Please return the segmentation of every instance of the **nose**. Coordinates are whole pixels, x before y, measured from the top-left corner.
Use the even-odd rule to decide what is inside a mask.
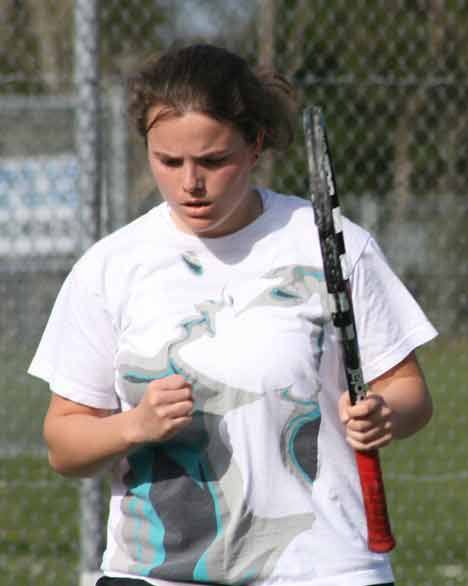
[[[183,190],[188,193],[193,194],[203,194],[205,190],[204,178],[200,169],[195,163],[191,162],[187,162],[184,166],[183,175]]]

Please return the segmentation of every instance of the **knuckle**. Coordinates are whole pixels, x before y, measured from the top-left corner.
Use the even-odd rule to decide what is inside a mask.
[[[361,434],[368,430],[368,425],[366,421],[357,421],[356,424],[356,431],[361,433]]]
[[[179,374],[173,374],[168,377],[168,379],[173,387],[178,388],[185,384],[185,380],[183,376]]]
[[[370,400],[362,403],[363,415],[367,417],[368,416],[375,410],[376,406],[374,402]]]
[[[161,403],[161,399],[160,394],[155,392],[156,393],[152,393],[149,398],[149,403],[151,407],[157,409],[160,407]]]
[[[166,420],[168,417],[167,408],[164,406],[157,406],[156,410],[155,411],[155,415],[159,418],[157,419]]]
[[[148,383],[148,388],[149,390],[154,392],[154,391],[159,389],[161,385],[161,379],[155,379]]]

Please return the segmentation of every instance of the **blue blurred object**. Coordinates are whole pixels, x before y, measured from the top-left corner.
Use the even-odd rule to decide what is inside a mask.
[[[79,171],[76,156],[72,154],[62,154],[55,156],[47,156],[23,158],[0,158],[0,257],[9,258],[16,257],[73,254],[77,244],[79,213],[78,177]]]

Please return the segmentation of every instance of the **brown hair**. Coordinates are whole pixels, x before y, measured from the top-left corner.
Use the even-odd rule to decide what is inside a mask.
[[[188,111],[202,112],[218,120],[230,123],[239,130],[248,144],[254,144],[260,133],[264,133],[263,149],[282,149],[288,147],[294,136],[296,105],[295,91],[286,79],[274,72],[265,70],[254,72],[243,58],[223,48],[207,44],[196,44],[180,48],[171,49],[158,58],[149,60],[129,78],[129,109],[140,135],[144,138],[156,120],[148,121],[148,110],[157,104],[166,105],[171,113],[182,114]]]

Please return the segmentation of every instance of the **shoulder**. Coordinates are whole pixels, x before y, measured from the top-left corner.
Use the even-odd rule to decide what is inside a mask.
[[[317,237],[314,214],[310,200],[293,194],[288,195],[268,190],[267,195],[276,214],[284,219],[287,218],[287,225],[290,231],[292,237],[295,233],[298,238],[308,238],[308,235],[313,234]],[[348,258],[352,266],[356,264],[372,237],[368,231],[343,215],[341,221]]]
[[[374,238],[366,229],[350,220],[346,217],[342,217],[342,224],[347,258],[350,265],[350,271],[352,271],[363,255],[371,242],[375,242]]]
[[[294,194],[287,194],[281,193],[268,189],[263,189],[261,190],[269,205],[278,211],[286,212],[286,211],[302,213],[312,213],[312,207],[309,200]]]
[[[108,289],[118,287],[127,281],[131,274],[138,270],[152,254],[157,254],[161,249],[164,242],[162,226],[164,222],[162,216],[160,205],[151,210],[133,221],[98,241],[89,248],[75,264],[72,270],[72,276],[92,291],[103,293]]]
[[[307,229],[315,226],[314,221],[313,210],[310,201],[297,195],[280,193],[270,190],[262,190],[264,202],[270,214],[271,219],[275,226],[289,229],[293,232],[302,228]]]
[[[157,237],[160,232],[158,225],[163,223],[163,204],[160,204],[126,225],[99,240],[83,255],[82,259],[95,258],[107,259],[117,255],[122,256],[132,256],[132,246],[146,246]]]

